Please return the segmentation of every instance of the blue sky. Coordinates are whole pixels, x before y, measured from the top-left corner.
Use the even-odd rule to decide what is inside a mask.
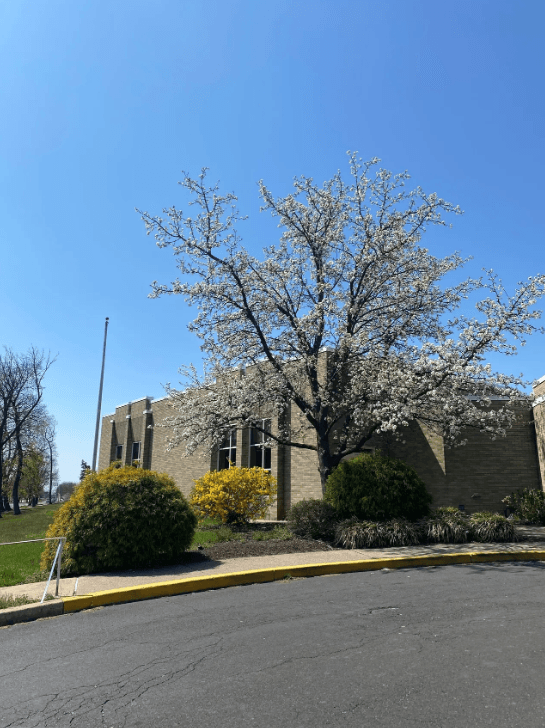
[[[110,316],[102,414],[113,412],[116,405],[147,395],[163,397],[162,383],[178,383],[178,366],[202,362],[198,341],[185,327],[197,315],[179,296],[148,300],[151,281],[170,282],[177,276],[171,251],[157,249],[134,208],[157,213],[169,205],[184,206],[181,169],[196,176],[203,165],[210,167],[210,178],[239,196],[239,208],[251,218],[240,231],[253,253],[278,238],[276,222],[259,215],[258,180],[262,178],[277,196],[289,194],[294,175],[306,174],[321,182],[340,169],[348,174],[346,150],[357,150],[363,159],[380,156],[383,166],[395,172],[409,170],[414,183],[462,207],[466,214],[452,219],[453,229],[430,230],[423,241],[437,256],[456,251],[475,257],[464,273],[478,275],[481,267],[494,268],[511,290],[518,281],[545,270],[543,201],[545,160],[543,75],[545,4],[539,0],[430,0],[130,0],[14,0],[0,4],[0,176],[2,344],[23,352],[32,344],[58,356],[46,379],[45,403],[58,422],[60,480],[76,480],[81,459],[91,462],[105,317]],[[545,374],[544,338],[535,335],[515,359],[491,360],[495,368],[535,379]]]

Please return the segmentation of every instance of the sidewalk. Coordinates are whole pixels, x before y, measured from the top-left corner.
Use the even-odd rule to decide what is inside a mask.
[[[545,560],[545,527],[518,527],[519,533],[529,540],[517,543],[492,543],[440,544],[382,549],[329,549],[324,551],[210,561],[152,569],[142,569],[61,579],[58,599],[39,605],[41,610],[48,607],[43,616],[95,606],[158,596],[240,584],[245,584],[285,578],[286,574],[307,576],[385,568],[396,568],[437,565],[451,563],[486,562],[509,560]],[[33,583],[0,588],[0,596],[26,596],[39,602],[45,589],[46,582]],[[0,610],[0,626],[18,621],[26,621],[24,617],[37,618],[42,613],[33,605]],[[47,591],[52,597],[55,592],[55,582],[53,578]]]

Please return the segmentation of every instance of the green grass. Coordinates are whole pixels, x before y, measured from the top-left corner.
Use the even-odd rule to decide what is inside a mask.
[[[233,532],[229,526],[220,526],[219,528],[202,530],[198,528],[195,533],[194,539],[190,548],[193,549],[199,546],[204,546],[211,545],[215,543],[230,541],[242,541],[246,540],[245,536],[240,533]],[[215,525],[211,523],[205,525]]]
[[[293,538],[293,534],[284,526],[275,526],[272,530],[268,531],[262,531],[253,533],[253,540],[262,541],[274,539],[281,540],[290,540]]]
[[[21,606],[36,603],[41,600],[30,598],[24,595],[15,597],[9,595],[4,597],[0,596],[0,610],[5,609],[12,607]],[[51,601],[54,597],[48,594],[46,596],[44,601]]]
[[[30,543],[0,547],[0,587],[32,582],[46,579],[48,575],[41,571],[39,567],[40,558],[44,547],[44,543]],[[0,522],[0,544],[15,541],[22,541],[34,538],[43,538],[50,523],[61,504],[54,504],[50,506],[41,506],[34,508],[22,508],[21,516],[14,516],[12,512],[3,513]],[[231,541],[246,541],[247,535],[232,530],[229,526],[223,525],[217,520],[209,518],[200,522],[190,548],[195,549],[199,546],[209,546],[216,543]],[[269,531],[257,531],[253,533],[253,539],[258,541],[273,539],[289,540],[293,535],[283,526],[277,526]]]
[[[247,535],[234,531],[228,525],[220,525],[220,522],[212,519],[206,519],[205,521],[200,522],[195,534],[191,547],[193,549],[199,546],[209,546],[216,543],[231,541],[246,541]],[[253,540],[262,541],[273,539],[288,540],[294,537],[285,526],[277,526],[269,531],[255,531],[252,536]]]
[[[0,587],[42,580],[43,575],[39,567],[40,558],[45,544],[39,542],[6,546],[0,545]],[[21,508],[21,516],[14,516],[12,512],[3,512],[0,521],[0,544],[8,542],[21,541],[36,538],[43,538],[48,527],[61,503],[33,508]]]

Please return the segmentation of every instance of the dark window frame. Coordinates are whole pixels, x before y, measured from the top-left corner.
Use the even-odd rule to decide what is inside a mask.
[[[217,471],[230,468],[236,466],[237,434],[236,428],[231,428],[219,446],[217,453]]]
[[[270,441],[266,434],[271,432],[272,422],[270,418],[263,418],[261,421],[261,426],[264,432],[253,427],[250,428],[248,462],[248,467],[261,467],[271,473],[272,459]]]
[[[131,455],[131,462],[138,461],[139,463],[140,459],[141,447],[141,442],[139,441],[137,442],[133,442],[132,444]],[[135,454],[135,446],[136,448],[136,457]]]

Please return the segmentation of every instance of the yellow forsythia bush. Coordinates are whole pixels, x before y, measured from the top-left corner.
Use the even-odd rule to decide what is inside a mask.
[[[264,518],[267,510],[274,502],[277,488],[275,478],[267,471],[261,468],[232,468],[216,471],[210,471],[201,478],[195,481],[195,486],[190,497],[190,503],[201,519],[207,517],[220,518],[223,523],[243,523],[253,518]]]

